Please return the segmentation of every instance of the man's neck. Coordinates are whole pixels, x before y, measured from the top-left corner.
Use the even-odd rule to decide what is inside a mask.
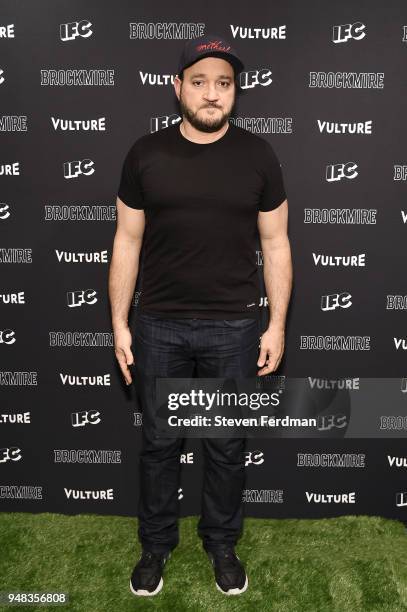
[[[229,120],[219,131],[213,132],[204,132],[193,127],[190,123],[183,120],[179,125],[180,132],[185,138],[193,142],[200,144],[208,144],[214,142],[222,137],[226,132],[229,128]]]

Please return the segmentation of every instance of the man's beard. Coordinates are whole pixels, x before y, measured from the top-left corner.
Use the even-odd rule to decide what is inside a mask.
[[[197,113],[192,112],[190,108],[183,102],[182,91],[179,99],[181,114],[190,122],[192,126],[201,131],[209,133],[218,131],[228,122],[233,110],[235,98],[229,113],[223,113],[220,109],[214,111],[213,115],[204,111],[198,110]],[[209,108],[219,108],[218,105],[212,105],[208,103],[200,108],[204,109]]]

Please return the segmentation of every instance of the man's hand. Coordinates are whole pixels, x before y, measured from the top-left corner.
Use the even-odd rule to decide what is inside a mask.
[[[278,366],[284,353],[285,335],[284,329],[276,327],[271,324],[261,337],[260,349],[260,353],[257,364],[261,368],[256,375],[261,376],[266,375],[275,370]]]
[[[128,326],[123,326],[114,328],[114,337],[115,353],[127,385],[132,384],[132,378],[128,366],[134,363],[133,355],[131,350],[132,338],[130,330]]]

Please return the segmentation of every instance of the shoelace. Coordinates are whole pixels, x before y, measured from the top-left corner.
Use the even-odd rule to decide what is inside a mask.
[[[146,567],[150,566],[153,564],[161,565],[161,556],[155,553],[153,553],[148,551],[143,553],[142,558],[140,561],[140,567]]]
[[[216,550],[213,554],[215,558],[224,563],[228,563],[234,566],[240,566],[239,560],[237,558],[233,550],[226,548],[223,548]]]

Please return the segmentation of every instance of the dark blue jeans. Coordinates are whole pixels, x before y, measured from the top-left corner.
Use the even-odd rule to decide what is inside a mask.
[[[258,369],[257,362],[259,351],[260,324],[258,319],[219,320],[201,319],[165,319],[139,313],[133,331],[133,352],[135,363],[133,377],[143,415],[142,446],[140,453],[140,491],[138,513],[139,524],[138,535],[142,547],[153,552],[166,552],[176,547],[179,541],[178,526],[179,507],[178,492],[180,481],[180,456],[183,438],[156,438],[152,406],[154,401],[155,377],[178,378],[256,377]],[[201,438],[204,455],[204,473],[198,534],[206,551],[223,544],[235,545],[243,530],[243,511],[242,494],[245,483],[245,438]]]

